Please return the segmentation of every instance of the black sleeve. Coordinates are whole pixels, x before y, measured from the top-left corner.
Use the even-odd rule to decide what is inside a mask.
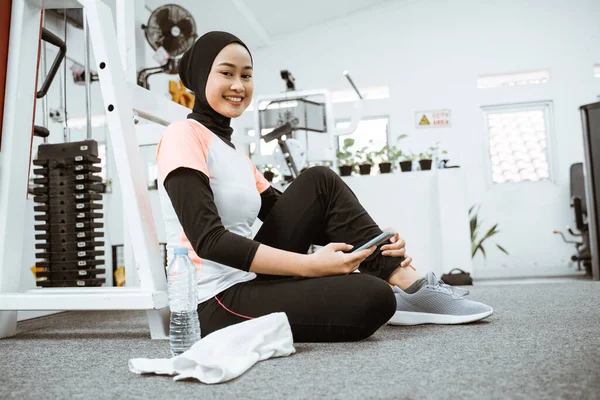
[[[258,215],[259,219],[264,222],[267,217],[273,206],[281,195],[282,193],[273,187],[271,185],[269,188],[261,193],[261,208]]]
[[[228,231],[223,226],[214,201],[214,197],[209,182],[209,178],[202,172],[187,168],[179,168],[169,173],[163,184],[186,236],[199,257],[245,271],[248,271],[260,243]]]

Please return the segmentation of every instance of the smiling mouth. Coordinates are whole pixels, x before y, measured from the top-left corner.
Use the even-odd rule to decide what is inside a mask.
[[[227,96],[223,96],[224,99],[229,103],[235,105],[239,105],[242,103],[243,99],[242,97]]]

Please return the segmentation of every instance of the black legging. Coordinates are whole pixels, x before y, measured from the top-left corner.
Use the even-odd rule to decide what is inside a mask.
[[[404,259],[382,256],[379,248],[360,265],[361,273],[315,278],[289,277],[259,274],[255,280],[237,284],[198,306],[199,317],[203,336],[230,325],[275,312],[286,312],[295,342],[334,342],[359,340],[370,336],[391,318],[396,308],[396,301],[392,291],[386,280]],[[259,242],[276,248],[306,254],[311,244],[325,245],[331,242],[342,242],[351,244],[356,248],[382,232],[364,209],[348,186],[330,168],[314,167],[306,170],[288,187],[275,204],[254,239]]]

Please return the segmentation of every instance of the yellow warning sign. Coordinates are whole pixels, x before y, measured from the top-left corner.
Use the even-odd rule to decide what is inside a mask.
[[[447,128],[451,127],[451,110],[447,109],[442,109],[440,110],[419,110],[415,111],[415,124],[416,128],[422,129],[439,128]]]

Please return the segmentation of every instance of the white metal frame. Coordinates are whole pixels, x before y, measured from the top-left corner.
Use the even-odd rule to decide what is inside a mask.
[[[127,81],[119,53],[119,44],[115,30],[111,10],[101,0],[14,0],[12,8],[2,144],[0,151],[0,282],[0,338],[16,335],[16,312],[23,310],[146,310],[152,339],[168,338],[168,304],[166,281],[160,257],[160,252],[139,150],[136,130],[133,120],[134,113],[162,125],[185,118],[189,110]],[[25,207],[24,197],[27,191],[35,90],[35,81],[39,40],[37,35],[24,35],[23,32],[35,32],[40,30],[41,8],[69,8],[85,6],[91,41],[98,70],[100,86],[107,115],[107,122],[123,198],[124,220],[128,228],[140,284],[139,288],[38,288],[24,291],[20,290]]]

